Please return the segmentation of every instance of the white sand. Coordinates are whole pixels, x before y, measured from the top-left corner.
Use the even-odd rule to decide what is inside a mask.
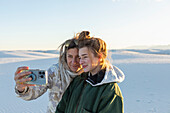
[[[119,84],[122,91],[124,97],[125,113],[170,113],[170,92],[169,88],[170,84],[170,51],[160,50],[119,50],[117,51],[113,51],[109,52],[110,60],[113,64],[119,67],[124,72],[126,76],[125,81]],[[0,91],[1,89],[0,98],[0,113],[45,113],[48,102],[48,93],[46,93],[38,99],[30,101],[25,101],[17,97],[16,97],[14,89],[15,82],[14,82],[13,78],[15,71],[18,66],[28,66],[32,68],[48,69],[51,65],[57,62],[58,54],[54,54],[54,51],[47,51],[45,54],[44,51],[0,51]]]

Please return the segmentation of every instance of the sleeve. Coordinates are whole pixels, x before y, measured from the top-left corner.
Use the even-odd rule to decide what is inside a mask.
[[[99,104],[98,111],[98,113],[124,113],[123,98],[120,91],[118,94],[117,91],[111,91],[106,95],[102,96],[102,98]]]
[[[15,91],[18,97],[22,98],[23,100],[27,100],[27,101],[36,99],[37,98],[44,94],[47,90],[49,88],[52,86],[52,80],[54,76],[56,68],[54,65],[52,66],[48,69],[48,83],[47,85],[43,85],[31,86],[25,88],[24,92],[22,92],[22,93],[17,90],[15,86]]]

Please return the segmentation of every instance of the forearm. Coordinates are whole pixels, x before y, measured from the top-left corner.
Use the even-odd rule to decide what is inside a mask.
[[[26,87],[23,92],[18,91],[16,87],[15,86],[15,91],[18,97],[22,98],[24,100],[31,100],[35,99],[39,97],[47,91],[47,86],[28,86],[30,87]]]

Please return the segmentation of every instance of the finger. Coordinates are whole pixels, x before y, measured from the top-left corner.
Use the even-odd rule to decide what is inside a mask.
[[[28,76],[28,75],[32,73],[30,72],[22,72],[18,74],[14,77],[14,79],[15,81],[20,79],[24,77],[24,76]]]
[[[16,81],[19,83],[24,83],[28,81],[31,81],[33,79],[29,77],[30,78],[23,78]]]
[[[23,81],[18,80],[16,83],[18,87],[22,87],[31,86],[37,86],[34,84],[28,84],[25,82],[21,82]]]
[[[16,73],[15,71],[15,75],[17,75],[19,73],[23,70],[28,70],[30,68],[27,66],[21,66],[23,67],[18,67]]]
[[[23,70],[28,70],[30,68],[27,66],[21,66],[23,67],[18,67],[15,73],[15,76]]]
[[[37,86],[34,84],[23,84],[26,86]]]
[[[22,72],[18,74],[14,77],[15,82],[16,81],[24,77],[25,76],[26,76],[32,73],[33,72],[28,72],[30,71],[26,72]]]
[[[26,84],[17,84],[16,87],[17,85],[17,90],[23,91],[26,87],[32,86],[36,86],[33,84],[28,84],[30,85]]]

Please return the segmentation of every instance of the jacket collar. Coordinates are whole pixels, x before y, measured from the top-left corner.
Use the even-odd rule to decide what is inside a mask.
[[[105,73],[103,79],[99,82],[93,83],[91,80],[87,79],[86,82],[87,82],[93,86],[97,86],[109,83],[118,82],[116,83],[122,82],[125,78],[125,76],[123,72],[117,67],[113,65],[109,64],[110,65],[107,65]]]
[[[89,81],[94,85],[101,82],[103,79],[106,71],[106,67],[105,69],[100,70],[97,74],[93,75],[90,73],[88,73],[87,81],[88,80]]]

